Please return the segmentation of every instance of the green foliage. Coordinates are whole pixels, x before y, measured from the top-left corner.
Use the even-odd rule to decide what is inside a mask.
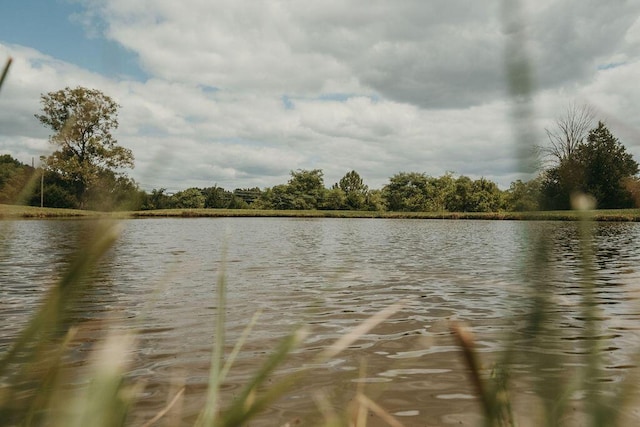
[[[238,188],[233,191],[233,195],[237,198],[241,199],[245,203],[247,207],[259,198],[262,192],[259,188],[255,187],[253,188]]]
[[[183,191],[177,193],[171,198],[172,207],[177,208],[196,209],[200,209],[205,207],[205,203],[206,199],[201,190],[197,188],[190,188]]]
[[[388,210],[395,211],[408,211],[413,212],[430,211],[428,202],[429,197],[433,190],[426,175],[422,173],[410,172],[412,173],[401,172],[391,177],[389,183],[383,187],[382,192]]]
[[[99,193],[104,183],[99,180],[108,172],[118,175],[121,168],[133,167],[133,155],[131,151],[118,145],[111,132],[118,127],[117,114],[118,104],[106,95],[97,90],[79,87],[73,89],[67,88],[41,96],[42,114],[36,115],[39,121],[54,132],[48,140],[58,149],[44,160],[47,169],[60,175],[69,183],[68,187],[74,189],[80,207],[85,207],[89,198],[94,196],[90,192]]]
[[[95,182],[94,190],[88,196],[85,206],[89,209],[101,211],[126,210],[139,210],[142,206],[143,197],[136,183],[129,177],[115,174],[111,171],[105,170],[100,173]]]
[[[586,142],[578,145],[573,152],[572,156],[563,159],[555,166],[544,172],[542,184],[542,201],[544,209],[571,209],[571,199],[573,195],[581,193],[589,194],[595,197],[598,207],[604,209],[633,207],[634,203],[633,195],[626,186],[630,179],[636,175],[639,169],[638,164],[601,121],[598,126],[590,131]]]
[[[285,184],[281,184],[265,190],[260,197],[252,206],[255,209],[270,209],[283,210],[294,209],[293,196],[289,191],[289,187]]]
[[[390,183],[383,188],[382,193],[389,211],[413,212],[497,212],[503,209],[503,198],[502,193],[495,183],[483,178],[473,181],[466,176],[462,176],[455,180],[451,174],[447,174],[439,178],[434,178],[418,173],[400,173],[395,175],[390,179]]]
[[[345,196],[344,205],[347,209],[358,210],[363,210],[366,206],[367,198],[369,190],[367,185],[365,185],[359,174],[354,169],[346,174],[338,183],[333,186],[333,188],[342,190]]]
[[[288,191],[292,197],[292,204],[291,209],[306,210],[311,210],[316,209],[322,204],[322,200],[325,190],[322,170],[318,169],[310,170],[299,170],[295,171],[291,171],[291,178],[288,183]]]
[[[633,207],[633,201],[623,185],[623,179],[636,175],[639,170],[638,164],[626,150],[619,140],[615,138],[603,123],[599,122],[598,126],[589,132],[587,143],[579,146],[576,155],[578,162],[583,166],[584,174],[584,188],[585,192],[592,195],[596,198],[598,207],[605,209]]]
[[[252,201],[259,196],[260,190],[258,189],[253,189],[243,190],[237,189],[233,192],[228,191],[220,187],[215,186],[200,190],[205,197],[204,208],[229,209],[245,209],[249,207],[249,202],[245,201],[248,200]]]
[[[495,183],[484,178],[481,178],[472,182],[471,189],[470,205],[469,212],[497,212],[503,209],[503,198],[501,192]]]
[[[227,191],[220,187],[214,186],[202,190],[202,194],[204,195],[205,199],[204,208],[227,208],[229,204],[231,198],[231,194]]]
[[[77,191],[71,186],[69,182],[60,175],[54,172],[45,170],[43,193],[44,193],[43,202],[44,206],[58,208],[77,208],[80,204],[77,198]],[[35,206],[39,206],[41,198],[40,193],[40,188],[38,187],[30,203]]]
[[[171,206],[171,197],[167,194],[165,188],[161,188],[159,189],[153,189],[147,197],[142,209],[146,210],[163,209],[169,209]]]
[[[35,169],[29,166],[23,164],[9,155],[5,154],[0,156],[0,203],[9,204],[23,204],[28,200],[28,196],[24,194],[29,190],[28,188],[32,182],[35,173]]]
[[[526,182],[519,180],[512,183],[505,196],[506,210],[514,212],[520,212],[535,211],[539,210],[541,193],[541,178],[536,178],[536,179]]]
[[[366,198],[365,205],[366,210],[380,212],[385,210],[385,203],[382,192],[383,191],[375,189],[377,190],[369,190]]]
[[[562,210],[571,209],[571,197],[573,194],[581,191],[583,180],[583,171],[581,165],[574,159],[567,159],[560,162],[558,165],[543,172],[542,176],[543,178],[541,191],[542,195],[541,202],[543,210]]]
[[[472,211],[471,197],[473,181],[469,177],[461,176],[454,182],[454,190],[447,200],[447,208],[453,212],[468,212]]]
[[[433,187],[432,200],[434,211],[444,212],[442,211],[451,211],[449,203],[455,190],[455,180],[452,173],[447,173],[439,178],[432,178],[431,181]]]
[[[252,208],[259,209],[296,210],[315,210],[323,207],[326,190],[324,186],[323,174],[322,170],[317,169],[313,170],[303,170],[291,171],[291,178],[287,184],[277,185],[260,193],[258,197],[252,205]]]
[[[325,194],[323,198],[323,201],[320,207],[321,209],[332,210],[342,210],[348,208],[348,197],[342,189],[335,187],[329,190],[325,190]]]

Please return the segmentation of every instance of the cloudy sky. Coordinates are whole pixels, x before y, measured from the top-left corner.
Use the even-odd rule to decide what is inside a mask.
[[[328,187],[354,168],[371,188],[381,188],[393,174],[403,171],[439,176],[448,171],[474,178],[487,177],[505,188],[522,174],[515,141],[523,137],[513,112],[526,111],[530,140],[544,143],[544,130],[573,103],[591,105],[636,159],[640,161],[640,1],[554,0],[522,1],[519,10],[504,9],[514,1],[410,0],[181,0],[24,0],[2,3],[0,17],[0,63],[11,57],[15,59],[7,81],[0,91],[0,154],[8,153],[26,163],[52,151],[47,141],[50,132],[35,120],[41,93],[77,86],[96,87],[120,103],[118,143],[133,150],[137,167],[129,173],[146,190],[163,187],[171,191],[217,185],[227,188],[266,187],[287,182],[291,170],[322,168]],[[524,109],[509,95],[510,65],[514,59],[528,61],[532,85],[530,100]]]

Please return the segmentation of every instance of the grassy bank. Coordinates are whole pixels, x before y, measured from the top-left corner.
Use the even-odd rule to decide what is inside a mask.
[[[97,217],[101,214],[93,211],[56,208],[44,208],[28,206],[0,204],[0,219],[19,218],[64,218]]]
[[[288,217],[311,218],[371,218],[402,219],[465,219],[488,220],[562,220],[571,221],[580,219],[581,215],[575,211],[520,212],[496,212],[492,213],[478,212],[395,212],[363,211],[339,211],[317,210],[310,211],[282,210],[196,209],[171,209],[167,210],[141,211],[128,213],[133,217]],[[628,209],[626,210],[597,210],[591,212],[594,220],[607,221],[640,221],[640,209]]]
[[[104,213],[92,211],[7,205],[0,204],[0,218],[86,218],[106,216],[120,218],[179,217],[279,217],[306,218],[366,218],[407,219],[465,219],[488,220],[558,220],[571,221],[580,219],[580,215],[575,211],[514,212],[497,212],[493,213],[471,212],[394,212],[358,211],[302,210],[264,210],[242,209],[174,209]],[[623,210],[597,210],[589,212],[593,220],[603,221],[640,222],[640,209],[625,209]]]

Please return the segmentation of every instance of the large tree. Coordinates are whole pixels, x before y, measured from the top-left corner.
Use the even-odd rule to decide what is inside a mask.
[[[627,151],[622,144],[609,130],[604,123],[599,122],[597,127],[590,131],[587,139],[588,143],[579,146],[576,155],[578,162],[582,164],[584,169],[583,176],[584,191],[595,197],[599,208],[603,209],[612,208],[624,208],[633,206],[633,199],[625,187],[624,183],[626,179],[635,176],[639,170],[639,165]]]
[[[85,207],[90,192],[100,190],[100,178],[111,173],[117,177],[122,175],[121,168],[133,168],[133,154],[130,150],[118,145],[112,133],[118,126],[117,115],[119,105],[112,99],[98,90],[79,87],[72,89],[68,87],[62,90],[51,92],[41,97],[42,114],[35,114],[39,121],[54,132],[48,140],[58,148],[44,160],[45,166],[49,171],[55,172],[62,176],[73,189],[78,201],[79,207]]]
[[[323,172],[319,169],[309,170],[299,170],[295,171],[291,171],[291,178],[287,184],[288,192],[293,197],[292,209],[306,210],[311,209],[316,209],[322,205],[324,194],[326,190],[324,186]]]
[[[597,127],[590,131],[585,142],[578,145],[570,157],[565,158],[555,166],[545,171],[542,182],[543,208],[548,209],[567,209],[571,207],[571,196],[578,193],[586,193],[595,197],[599,209],[633,207],[633,196],[625,186],[638,172],[639,166],[618,139],[614,137],[604,123],[599,122]]]
[[[345,176],[341,178],[339,182],[333,186],[333,189],[339,189],[344,192],[345,200],[345,204],[348,209],[356,210],[360,210],[365,208],[367,197],[369,190],[367,185],[365,185],[359,174],[354,170],[353,170],[345,174]]]
[[[393,211],[431,211],[430,198],[434,190],[430,182],[430,177],[423,173],[409,172],[401,172],[391,177],[388,184],[383,187],[382,192],[388,210]]]

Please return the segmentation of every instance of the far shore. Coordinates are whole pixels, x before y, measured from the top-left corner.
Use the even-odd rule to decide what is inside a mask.
[[[585,218],[600,221],[633,222],[640,222],[640,209],[604,210],[598,210],[582,212],[574,211],[503,212],[484,213],[472,212],[388,212],[366,211],[330,210],[265,210],[243,209],[171,209],[140,211],[101,212],[71,209],[49,208],[0,204],[0,219],[67,218],[118,218],[122,219],[137,218],[186,218],[209,217],[280,217],[303,218],[371,218],[394,219],[461,219],[484,220],[551,220],[572,221]]]

